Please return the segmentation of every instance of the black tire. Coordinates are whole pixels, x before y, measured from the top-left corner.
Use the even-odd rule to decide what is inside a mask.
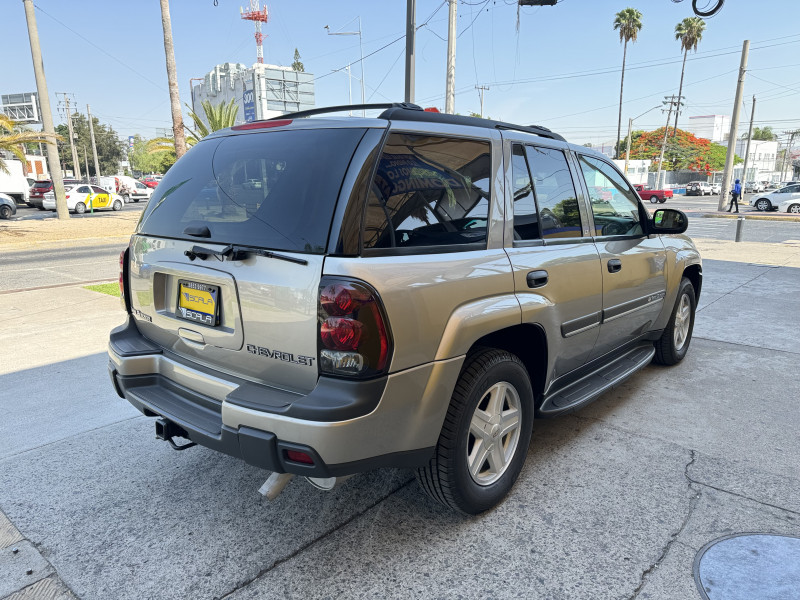
[[[478,514],[495,506],[507,495],[518,477],[526,457],[532,431],[534,407],[532,389],[527,371],[518,357],[503,350],[493,349],[481,349],[475,353],[468,355],[455,388],[435,451],[427,466],[417,470],[417,477],[423,490],[432,498],[444,505],[467,514]],[[479,406],[490,413],[490,391],[501,388],[502,400],[500,412],[510,413],[514,403],[518,402],[517,427],[503,436],[501,429],[502,419],[494,424],[491,430],[485,429],[486,439],[478,440],[473,434],[472,422],[477,416]],[[505,463],[498,473],[492,474],[491,457],[497,457],[492,451],[496,443],[500,453],[513,452],[500,461]],[[478,473],[474,476],[469,470],[470,452],[475,452]],[[482,476],[484,464],[489,468],[483,484],[475,479]],[[482,458],[478,461],[479,449],[491,440]],[[487,428],[492,422],[482,421]]]
[[[666,198],[663,198],[659,200],[659,203],[664,203],[666,202]]]
[[[39,210],[43,210],[41,211],[47,210],[42,206],[37,206],[38,211]]]
[[[12,211],[11,207],[7,205],[0,205],[0,219],[8,219],[11,217]]]
[[[796,214],[800,214],[800,204],[792,204],[787,208],[787,212],[790,213]]]
[[[659,202],[658,196],[654,195],[653,194],[650,198],[650,202],[655,204]]]
[[[695,318],[696,304],[695,290],[689,278],[683,277],[680,284],[675,304],[671,312],[668,324],[664,330],[661,337],[655,344],[656,353],[654,359],[657,364],[668,365],[674,365],[681,361],[687,353],[691,340]]]
[[[135,203],[137,203],[141,200],[138,198],[134,198],[133,201]]]
[[[768,199],[764,198],[760,198],[755,201],[754,205],[757,210],[764,212],[766,212],[772,209],[771,203]]]
[[[76,204],[75,211],[77,214],[84,214],[86,211],[86,205],[82,202],[80,202]]]
[[[112,209],[115,211],[119,211],[123,209],[123,204],[121,200],[115,200],[112,205]]]
[[[131,201],[131,199],[129,195],[124,195],[122,196],[124,204],[125,203],[130,203]]]

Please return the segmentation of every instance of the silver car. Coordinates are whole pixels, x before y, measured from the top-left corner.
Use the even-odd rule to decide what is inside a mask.
[[[687,219],[679,210],[657,209],[651,218],[628,181],[606,157],[544,128],[426,112],[412,104],[385,105],[379,118],[313,118],[321,109],[238,126],[206,136],[172,167],[154,193],[121,260],[122,301],[129,319],[110,334],[109,371],[116,391],[156,423],[157,436],[180,449],[196,442],[286,477],[301,474],[324,488],[340,477],[380,467],[415,468],[422,488],[435,500],[464,513],[481,513],[500,502],[515,482],[526,457],[534,420],[577,410],[649,363],[677,364],[688,352],[702,280],[701,259],[686,231]]]
[[[800,213],[800,181],[774,191],[757,195],[751,199],[751,203],[757,210],[764,211],[777,210],[781,212]]]

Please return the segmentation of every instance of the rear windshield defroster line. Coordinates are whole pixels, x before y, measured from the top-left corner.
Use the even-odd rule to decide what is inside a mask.
[[[317,254],[324,253],[337,198],[349,163],[358,144],[366,130],[362,128],[270,131],[202,140],[169,170],[153,195],[137,229],[138,234],[197,241],[183,232],[207,226],[210,235],[203,242]]]

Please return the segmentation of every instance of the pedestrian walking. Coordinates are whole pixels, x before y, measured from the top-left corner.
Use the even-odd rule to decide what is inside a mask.
[[[742,188],[741,187],[740,180],[736,178],[735,183],[732,192],[731,190],[732,197],[728,212],[732,210],[735,203],[736,208],[735,213],[739,213],[739,207],[738,202],[741,195]]]

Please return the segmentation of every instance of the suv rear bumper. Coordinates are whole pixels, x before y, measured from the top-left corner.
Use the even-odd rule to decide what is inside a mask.
[[[168,355],[140,334],[131,318],[128,323],[113,330],[109,347],[109,372],[117,393],[147,416],[160,416],[182,428],[192,441],[244,460],[250,464],[277,472],[288,472],[317,477],[339,476],[382,467],[414,467],[426,464],[436,443],[464,357],[425,364],[375,380],[362,382],[320,377],[314,390],[305,396],[211,372]],[[289,461],[286,450],[298,450],[312,457],[314,465]]]

